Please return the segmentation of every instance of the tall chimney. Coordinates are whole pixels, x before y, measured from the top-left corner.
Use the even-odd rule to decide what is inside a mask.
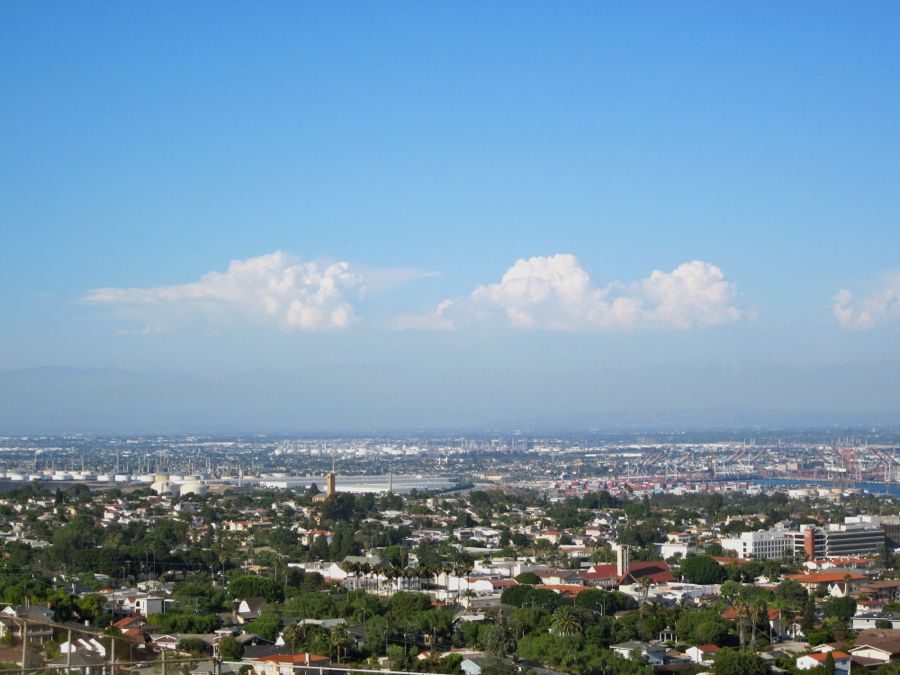
[[[816,559],[815,542],[815,530],[813,526],[807,526],[804,531],[804,551],[807,555],[807,559],[811,561]]]
[[[617,576],[621,578],[629,572],[630,564],[629,546],[620,545],[617,550]]]

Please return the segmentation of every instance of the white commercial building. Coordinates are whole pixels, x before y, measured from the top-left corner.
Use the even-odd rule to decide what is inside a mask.
[[[734,551],[739,559],[775,559],[787,556],[790,557],[793,553],[793,539],[784,531],[776,529],[767,531],[745,532],[738,537],[732,538],[724,538],[720,540],[721,546],[726,550]]]

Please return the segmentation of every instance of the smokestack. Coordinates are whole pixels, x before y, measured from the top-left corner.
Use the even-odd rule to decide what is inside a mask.
[[[624,545],[620,545],[617,550],[617,574],[620,578],[624,576],[629,572],[630,564],[630,559],[629,548]]]

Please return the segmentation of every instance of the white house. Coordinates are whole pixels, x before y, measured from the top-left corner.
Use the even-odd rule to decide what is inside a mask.
[[[666,645],[654,645],[646,642],[636,641],[629,641],[612,645],[610,648],[616,655],[626,659],[638,660],[644,657],[650,665],[661,665],[665,663]]]
[[[889,621],[892,629],[900,629],[900,613],[894,612],[867,612],[858,614],[852,617],[852,626],[853,630],[862,630],[880,628],[877,624],[880,621]]]
[[[801,656],[796,659],[796,667],[800,670],[809,670],[825,666],[824,665],[829,653],[834,660],[835,670],[839,674],[849,675],[851,667],[851,659],[849,654],[841,651],[834,650],[829,652],[817,652]]]
[[[258,618],[266,604],[265,599],[258,597],[251,597],[240,600],[238,604],[236,611],[238,622],[243,624],[254,620]]]
[[[161,597],[151,596],[137,598],[134,602],[135,607],[140,614],[147,617],[164,613],[165,609],[165,599]]]
[[[689,647],[685,652],[694,664],[711,665],[715,655],[720,649],[717,645],[709,644],[701,645]]]
[[[859,632],[856,641],[856,646],[849,651],[853,657],[859,657],[883,663],[900,660],[900,638],[897,631],[889,631],[885,630],[873,631],[867,631]]]

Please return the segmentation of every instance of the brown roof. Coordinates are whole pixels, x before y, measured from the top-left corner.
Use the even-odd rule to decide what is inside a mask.
[[[900,630],[894,629],[868,629],[859,632],[855,641],[855,649],[862,647],[867,646],[882,650],[894,656],[900,653]]]
[[[787,579],[791,579],[801,583],[832,583],[841,582],[846,579],[853,580],[861,580],[867,578],[863,575],[858,573],[842,572],[818,572],[814,573],[788,575]]]
[[[570,595],[574,596],[583,591],[590,590],[590,586],[585,586],[574,584],[539,584],[534,587],[540,589],[547,589],[558,592],[564,595]]]
[[[593,571],[580,573],[581,578],[588,581],[595,580],[615,579],[620,583],[627,583],[628,578],[635,581],[648,576],[653,583],[667,583],[675,580],[666,562],[661,560],[659,561],[635,561],[630,563],[628,572],[620,577],[617,572],[617,565],[614,563],[595,565]]]
[[[142,623],[145,621],[141,615],[130,615],[122,618],[114,622],[113,625],[115,627],[123,630],[129,627],[138,622]]]

